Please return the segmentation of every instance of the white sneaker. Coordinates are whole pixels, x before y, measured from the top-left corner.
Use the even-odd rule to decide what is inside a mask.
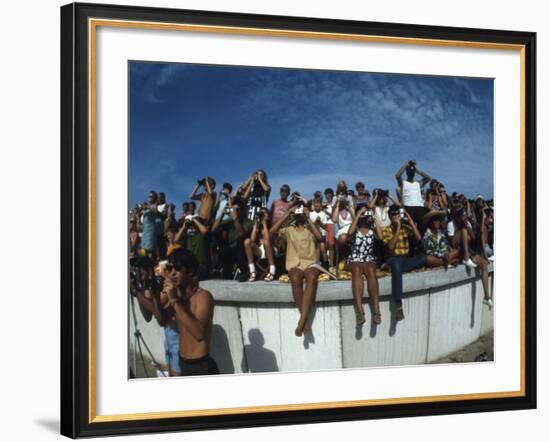
[[[464,259],[463,264],[471,268],[477,268],[477,265],[471,259],[465,260]]]
[[[489,257],[488,256],[488,260],[491,262],[494,262],[495,258],[495,256],[493,255]]]
[[[483,303],[484,304],[488,306],[490,310],[491,309],[493,308],[493,300],[491,298],[485,299],[487,298],[484,298]]]

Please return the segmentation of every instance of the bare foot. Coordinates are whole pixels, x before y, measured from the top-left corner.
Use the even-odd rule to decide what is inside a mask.
[[[372,323],[376,325],[380,325],[381,323],[381,313],[379,312],[374,312],[372,316]]]
[[[362,326],[366,321],[364,311],[360,311],[360,312],[356,314],[356,325],[358,326]]]
[[[308,332],[311,331],[311,325],[309,320],[307,321],[306,322],[304,326],[304,332]]]
[[[304,320],[300,319],[295,330],[295,335],[299,337],[302,336],[303,333],[305,329],[307,322],[308,321],[302,321]]]

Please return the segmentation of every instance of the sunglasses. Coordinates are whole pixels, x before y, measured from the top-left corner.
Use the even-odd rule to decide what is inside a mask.
[[[165,265],[165,269],[169,272],[170,272],[173,270],[178,271],[176,272],[181,272],[184,267],[182,265],[172,264],[169,263]]]

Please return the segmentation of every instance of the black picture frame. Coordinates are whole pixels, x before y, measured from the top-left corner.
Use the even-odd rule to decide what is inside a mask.
[[[82,4],[75,3],[61,7],[61,388],[61,434],[72,438],[81,437],[206,429],[214,429],[418,416],[536,408],[536,246],[524,247],[525,330],[524,337],[524,396],[447,401],[308,410],[265,412],[211,416],[93,422],[90,418],[89,371],[90,313],[89,309],[90,247],[88,233],[90,222],[89,204],[90,198],[88,141],[89,137],[88,18],[98,18],[167,23],[179,23],[264,29],[276,29],[325,33],[334,33],[521,45],[524,51],[524,123],[525,168],[524,173],[524,244],[537,245],[536,224],[536,33],[521,32],[322,19],[108,5]]]

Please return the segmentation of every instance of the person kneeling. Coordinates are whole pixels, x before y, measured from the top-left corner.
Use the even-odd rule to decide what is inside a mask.
[[[410,244],[410,238],[413,237],[416,241],[420,241],[421,236],[416,225],[407,211],[395,205],[390,207],[389,213],[391,224],[383,230],[383,240],[387,247],[390,256],[386,261],[391,270],[392,276],[392,295],[396,304],[396,320],[399,321],[404,319],[403,305],[402,301],[403,295],[403,287],[402,274],[409,271],[422,267],[426,264],[426,258],[424,254],[420,254],[413,256],[409,256]]]

